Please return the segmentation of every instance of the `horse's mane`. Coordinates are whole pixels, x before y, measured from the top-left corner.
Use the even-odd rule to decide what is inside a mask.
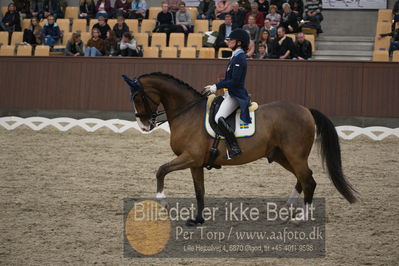
[[[191,91],[192,92],[196,95],[198,96],[202,96],[203,95],[191,86],[185,82],[169,74],[164,73],[160,72],[152,72],[154,73],[145,74],[141,76],[141,78],[144,77],[154,76],[163,77],[167,79],[173,80],[184,88]]]

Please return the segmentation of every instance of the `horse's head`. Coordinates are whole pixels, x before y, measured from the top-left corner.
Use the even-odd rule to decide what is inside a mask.
[[[148,132],[155,128],[156,124],[156,119],[161,113],[157,111],[160,104],[160,100],[158,96],[151,90],[151,88],[144,90],[144,87],[140,81],[140,76],[133,80],[125,75],[121,75],[130,87],[131,95],[131,99],[135,112],[136,119],[140,128],[144,131]]]

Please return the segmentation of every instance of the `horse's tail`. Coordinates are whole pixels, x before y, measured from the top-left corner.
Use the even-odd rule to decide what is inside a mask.
[[[341,153],[338,135],[334,126],[331,120],[323,114],[317,110],[313,109],[309,109],[316,123],[317,129],[317,136],[321,138],[321,153],[323,164],[326,165],[329,173],[329,176],[337,190],[351,203],[356,202],[356,198],[353,193],[356,192],[351,185],[347,180],[344,175],[342,170]]]

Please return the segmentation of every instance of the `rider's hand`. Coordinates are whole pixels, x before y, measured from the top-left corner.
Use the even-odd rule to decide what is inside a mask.
[[[203,95],[207,95],[207,96],[211,94],[215,94],[217,90],[217,88],[215,84],[211,85],[209,85],[205,86],[204,90],[202,92]]]

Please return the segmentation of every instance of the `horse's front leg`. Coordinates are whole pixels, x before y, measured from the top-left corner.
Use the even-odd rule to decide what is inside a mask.
[[[195,226],[199,224],[203,224],[204,220],[203,218],[204,200],[205,189],[204,182],[204,171],[203,167],[193,167],[189,170],[191,170],[196,195],[197,205],[197,215],[195,220],[189,219],[186,223],[187,226]]]
[[[156,197],[157,199],[161,199],[165,198],[164,189],[164,182],[165,176],[169,173],[174,171],[186,169],[190,167],[194,164],[194,160],[187,154],[184,153],[179,156],[171,161],[159,167],[159,168],[156,175],[157,181],[157,193]]]

